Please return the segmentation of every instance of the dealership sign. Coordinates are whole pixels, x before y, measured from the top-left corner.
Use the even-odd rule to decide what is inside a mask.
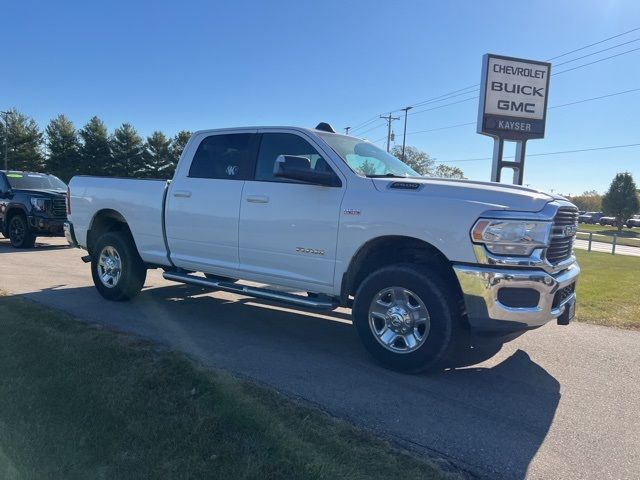
[[[490,54],[483,56],[483,65],[477,128],[478,133],[500,138],[504,140],[514,140],[519,141],[544,137],[550,72],[551,63],[521,59]]]

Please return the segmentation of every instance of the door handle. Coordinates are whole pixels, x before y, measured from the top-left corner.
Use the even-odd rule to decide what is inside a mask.
[[[246,198],[247,202],[252,203],[268,203],[269,201],[269,197],[264,195],[248,195]]]
[[[190,198],[192,193],[190,192],[192,191],[180,190],[173,192],[173,194],[174,197],[185,198]]]

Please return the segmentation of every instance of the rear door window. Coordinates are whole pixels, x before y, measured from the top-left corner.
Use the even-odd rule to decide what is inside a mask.
[[[189,177],[196,178],[203,178],[237,180],[247,180],[251,176],[252,170],[251,147],[254,134],[250,133],[240,133],[236,134],[222,134],[209,136],[202,140],[193,158],[189,172]]]

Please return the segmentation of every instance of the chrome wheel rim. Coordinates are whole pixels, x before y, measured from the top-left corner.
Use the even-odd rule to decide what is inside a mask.
[[[121,258],[117,250],[111,246],[105,246],[102,250],[99,257],[97,265],[97,272],[101,282],[106,288],[114,288],[118,283],[121,277],[122,271],[122,263]]]
[[[412,353],[421,347],[427,339],[430,328],[430,316],[425,304],[414,292],[405,288],[396,286],[386,288],[378,292],[374,297],[369,308],[369,324],[371,331],[378,342],[385,348],[395,353]]]

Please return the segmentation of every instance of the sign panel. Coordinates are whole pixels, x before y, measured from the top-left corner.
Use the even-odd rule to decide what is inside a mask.
[[[483,58],[483,66],[478,117],[477,132],[483,134],[508,140],[525,140],[544,137],[550,72],[551,63],[487,54]]]

